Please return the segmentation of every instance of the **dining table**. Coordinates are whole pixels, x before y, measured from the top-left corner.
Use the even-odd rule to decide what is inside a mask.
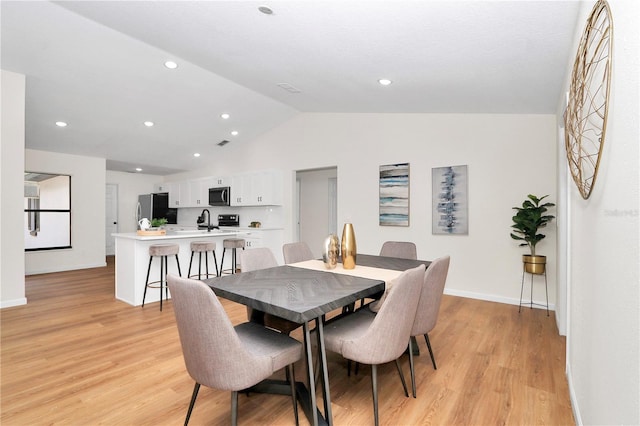
[[[279,317],[301,324],[303,329],[303,344],[307,373],[307,384],[297,381],[295,385],[298,400],[311,425],[332,425],[331,401],[323,332],[323,320],[328,313],[347,306],[353,306],[356,301],[366,298],[380,298],[386,289],[401,272],[424,263],[428,268],[429,261],[403,259],[371,255],[357,254],[356,268],[344,269],[340,263],[329,270],[320,259],[222,276],[203,280],[218,296]],[[312,324],[314,324],[323,396],[324,413],[317,407],[316,386],[313,369]],[[289,394],[291,389],[285,381],[268,380],[254,387],[252,391]]]

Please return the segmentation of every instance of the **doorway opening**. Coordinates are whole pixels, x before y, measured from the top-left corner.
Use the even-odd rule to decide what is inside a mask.
[[[294,203],[295,207],[295,238],[308,244],[314,255],[320,257],[322,252],[322,243],[329,234],[337,234],[337,166],[296,171],[296,191]]]

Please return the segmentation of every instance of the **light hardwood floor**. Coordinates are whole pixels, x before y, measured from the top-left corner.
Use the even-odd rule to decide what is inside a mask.
[[[114,298],[114,258],[108,258],[108,267],[27,277],[26,291],[29,304],[1,310],[1,425],[178,425],[183,423],[193,384],[184,367],[171,302],[160,313],[158,303],[134,308]],[[379,368],[380,421],[385,425],[547,425],[574,424],[565,375],[565,339],[558,335],[553,314],[548,318],[543,310],[525,308],[520,315],[514,306],[448,296],[444,296],[437,326],[430,336],[439,370],[433,370],[423,339],[419,341],[422,354],[416,358],[418,399],[405,398],[393,363]],[[329,354],[329,372],[335,425],[368,425],[373,423],[369,369],[362,365],[358,375],[346,376],[346,362],[334,354]],[[239,397],[239,424],[244,425],[289,425],[294,423],[290,399],[283,396],[252,394]],[[230,393],[202,387],[191,420],[191,425],[222,425],[230,423]],[[246,314],[244,306],[222,300],[233,323],[244,322]],[[305,367],[297,366],[297,379],[303,380]],[[408,381],[408,361],[405,355],[402,364]],[[301,414],[301,424],[309,424]]]

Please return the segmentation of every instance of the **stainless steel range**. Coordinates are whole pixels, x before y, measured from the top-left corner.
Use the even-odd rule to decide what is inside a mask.
[[[238,227],[240,222],[239,215],[237,214],[219,214],[218,217],[218,225],[219,227],[223,226],[228,227]]]

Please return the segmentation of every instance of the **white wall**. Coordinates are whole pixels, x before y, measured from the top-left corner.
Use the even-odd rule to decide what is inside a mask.
[[[136,232],[137,228],[136,215],[136,208],[138,199],[138,195],[152,193],[154,184],[163,181],[163,177],[155,175],[107,171],[106,174],[106,183],[118,185],[118,232],[123,233],[132,232]]]
[[[614,58],[608,127],[597,180],[589,200],[583,200],[572,183],[569,192],[569,206],[571,229],[569,237],[570,277],[568,296],[569,312],[567,347],[567,372],[576,419],[579,424],[640,424],[640,375],[639,208],[639,191],[640,85],[638,77],[640,72],[640,33],[638,22],[640,15],[640,3],[634,0],[610,0],[614,24]],[[592,5],[587,4],[584,13],[584,23]],[[577,30],[581,35],[583,24]]]
[[[104,231],[105,215],[105,159],[56,153],[26,149],[25,154],[25,162],[23,170],[46,173],[71,175],[71,208],[72,212],[71,249],[51,250],[25,253],[25,271],[26,275],[41,273],[105,266],[105,235]],[[20,220],[20,229],[23,224]]]
[[[1,70],[1,132],[0,155],[0,261],[0,308],[9,307],[26,303],[24,279],[25,265],[24,254],[24,241],[22,233],[23,209],[24,154],[25,132],[25,76]]]
[[[338,231],[346,220],[353,221],[359,252],[377,254],[384,240],[410,240],[416,242],[419,258],[430,259],[446,254],[453,256],[446,292],[511,303],[518,303],[522,276],[521,254],[526,253],[509,236],[513,206],[520,205],[527,194],[550,195],[550,200],[556,200],[556,117],[551,115],[381,114],[332,114],[304,113],[249,143],[235,142],[222,147],[206,168],[187,174],[168,176],[166,181],[209,175],[222,175],[251,170],[279,168],[285,171],[284,211],[285,241],[293,241],[293,194],[295,186],[295,170],[300,170],[338,166]],[[468,164],[470,230],[467,236],[431,235],[431,169],[435,167]],[[378,182],[380,164],[409,162],[411,177],[411,226],[403,228],[378,226]],[[555,222],[546,229],[547,237],[538,247],[539,252],[548,256],[550,302],[555,302]],[[534,299],[544,299],[544,285],[537,284]]]

